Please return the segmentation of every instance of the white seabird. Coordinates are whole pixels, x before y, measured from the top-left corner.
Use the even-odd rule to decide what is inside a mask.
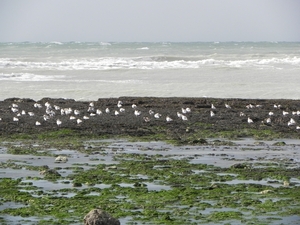
[[[117,106],[119,108],[121,108],[123,103],[122,101],[118,101]]]
[[[132,104],[132,108],[134,109],[138,107],[137,106],[136,104]]]
[[[285,116],[289,114],[289,112],[285,111],[282,112],[283,116]]]
[[[215,116],[215,113],[212,111],[210,111],[210,115],[211,117]]]
[[[74,115],[79,115],[80,113],[80,111],[76,109],[74,111]]]
[[[59,119],[58,120],[57,118],[56,123],[59,127],[62,123],[63,122]]]
[[[211,109],[216,109],[216,108],[212,103],[211,105]]]
[[[154,111],[150,109],[149,111],[149,115],[153,115],[154,113]]]
[[[97,109],[96,112],[97,115],[101,115],[102,113],[103,112],[99,109]]]
[[[291,126],[296,124],[296,122],[292,117],[288,123],[288,126]]]
[[[168,116],[166,118],[167,123],[168,122],[170,122],[174,120]]]
[[[181,117],[183,121],[187,121],[188,120],[186,116],[184,115],[181,116]]]
[[[110,112],[109,108],[106,108],[105,112],[107,113],[111,113]]]
[[[155,116],[154,117],[157,119],[159,119],[161,116],[161,114],[157,113],[153,115]]]
[[[150,122],[150,121],[149,117],[143,117],[144,121],[146,122]]]
[[[254,122],[253,121],[253,120],[249,117],[248,117],[247,121],[249,124]]]
[[[134,113],[135,116],[137,116],[141,115],[141,111],[137,110],[135,110]]]
[[[17,117],[13,117],[13,121],[16,122],[20,121],[19,120]]]
[[[82,122],[82,120],[81,119],[77,119],[77,124],[83,123]]]
[[[30,116],[34,116],[35,114],[32,112],[28,112],[29,117]]]
[[[114,113],[116,117],[117,115],[118,117],[119,113],[116,109]]]
[[[42,124],[38,121],[36,121],[35,124],[36,126],[40,126]]]
[[[225,107],[229,109],[231,109],[231,106],[230,105],[225,103]]]

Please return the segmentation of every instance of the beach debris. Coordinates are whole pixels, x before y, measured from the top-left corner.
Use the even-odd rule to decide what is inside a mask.
[[[65,163],[69,160],[68,159],[66,156],[62,156],[60,155],[56,157],[55,160],[56,163]]]

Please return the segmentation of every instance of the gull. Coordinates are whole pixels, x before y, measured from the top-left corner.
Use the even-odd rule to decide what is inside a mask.
[[[75,120],[77,118],[74,116],[70,116],[70,120]]]
[[[44,104],[47,108],[51,106],[52,105],[48,102],[47,102]]]
[[[188,106],[186,109],[187,114],[188,113],[192,112],[191,111],[191,110]]]
[[[249,105],[246,105],[247,110],[248,109],[255,108],[255,106],[251,104],[247,104]]]
[[[18,105],[14,103],[12,104],[12,108],[18,108]]]
[[[241,117],[246,115],[242,112],[240,112],[239,116],[240,114],[240,118]]]
[[[300,116],[300,111],[298,110],[296,114],[298,115],[296,116]]]
[[[248,117],[247,121],[249,124],[254,122],[253,121],[253,120],[249,117]]]
[[[267,118],[266,122],[269,124],[271,123],[271,118]]]
[[[42,108],[42,105],[38,103],[34,103],[34,107],[37,108]]]
[[[88,110],[86,111],[89,112],[94,112],[95,110],[93,106],[89,106]]]
[[[300,128],[300,126],[297,126],[296,129],[299,130]]]
[[[11,111],[14,113],[18,112],[18,108],[14,107],[13,108],[12,106]]]
[[[21,113],[19,113],[15,116],[20,117],[21,115]]]
[[[146,122],[150,122],[150,121],[149,117],[143,117],[144,121]]]
[[[283,116],[288,115],[290,113],[286,111],[281,112],[283,113]]]
[[[183,114],[186,114],[187,113],[186,109],[182,108],[181,110]]]
[[[211,109],[216,109],[216,108],[212,103],[211,105]]]
[[[154,111],[150,109],[149,111],[149,115],[153,115],[154,113]]]
[[[278,105],[274,104],[274,108],[276,108],[280,109],[281,107],[281,105]]]
[[[85,120],[88,120],[90,118],[87,116],[83,116],[84,121]]]
[[[46,112],[45,110],[46,114],[48,114],[50,116],[54,116],[55,115],[55,111],[51,110],[53,109],[47,108],[46,107]]]
[[[292,111],[292,115],[297,115],[297,112],[296,111]]]
[[[116,109],[114,113],[116,117],[117,115],[118,117],[119,113]]]
[[[29,117],[30,116],[34,116],[35,114],[32,112],[28,112]]]
[[[188,120],[186,116],[184,115],[181,116],[181,117],[183,121],[187,121]]]
[[[292,117],[288,123],[288,126],[291,126],[296,124],[296,122]]]
[[[174,120],[168,116],[166,118],[167,123],[168,122],[170,122]]]
[[[134,113],[135,116],[137,116],[141,115],[141,111],[137,110],[135,110]]]
[[[40,126],[42,124],[38,121],[36,121],[35,124],[36,126]]]
[[[90,102],[89,105],[90,107],[94,107],[94,102]]]
[[[225,104],[225,107],[229,109],[231,109],[231,106],[229,104]]]
[[[13,121],[16,122],[20,121],[19,120],[17,117],[13,117]]]
[[[61,115],[65,115],[65,110],[63,109],[61,109]]]
[[[125,112],[125,109],[124,108],[120,108],[119,111],[121,112]]]
[[[63,122],[59,119],[58,120],[57,118],[56,123],[59,127],[62,123]]]
[[[107,113],[111,113],[110,112],[109,108],[106,108],[105,112]]]
[[[82,122],[82,120],[81,119],[77,119],[77,124],[83,123]]]
[[[94,113],[90,113],[91,118],[92,117],[97,115]]]
[[[258,108],[262,108],[262,105],[259,104],[254,107]]]
[[[65,108],[64,110],[66,115],[68,115],[72,113],[72,109],[70,108]]]
[[[80,113],[80,111],[76,109],[74,111],[74,115],[79,115]]]
[[[46,121],[51,118],[47,115],[43,115],[44,120]]]
[[[178,112],[177,113],[178,118],[181,118],[182,116],[182,114]]]
[[[215,113],[212,111],[210,111],[210,115],[211,117],[215,116]]]
[[[60,110],[60,107],[56,105],[54,105],[54,109],[56,110]]]
[[[21,114],[23,115],[27,115],[26,114],[25,110],[22,110]]]
[[[123,103],[122,101],[118,101],[117,106],[119,108],[121,108]]]
[[[268,116],[273,116],[275,114],[272,112],[267,113],[270,115]]]
[[[161,114],[157,113],[153,115],[155,116],[154,117],[157,119],[159,119],[161,116]]]
[[[99,109],[97,109],[96,112],[97,115],[101,115],[102,113],[103,112]]]
[[[138,107],[137,106],[136,104],[132,104],[132,108],[134,109]]]

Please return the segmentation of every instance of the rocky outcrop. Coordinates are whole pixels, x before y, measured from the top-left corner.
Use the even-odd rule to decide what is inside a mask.
[[[84,218],[84,225],[120,225],[120,224],[119,220],[116,219],[111,216],[111,215],[104,211],[100,209],[92,209]]]

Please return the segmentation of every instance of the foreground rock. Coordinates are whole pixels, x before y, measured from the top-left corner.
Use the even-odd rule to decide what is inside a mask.
[[[84,218],[84,225],[120,225],[120,224],[119,220],[116,219],[111,216],[111,215],[104,211],[100,209],[92,209]]]

